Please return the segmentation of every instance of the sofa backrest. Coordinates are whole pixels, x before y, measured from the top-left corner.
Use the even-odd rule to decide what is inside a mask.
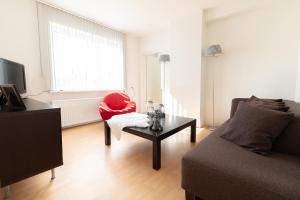
[[[284,100],[285,104],[290,108],[288,112],[290,112],[294,113],[295,117],[295,118],[291,123],[283,132],[274,142],[273,145],[273,149],[274,151],[288,154],[300,156],[300,103],[297,103],[293,101],[288,100]],[[230,118],[232,118],[237,108],[239,102],[248,100],[248,98],[236,98],[232,100]]]
[[[273,144],[273,150],[279,152],[294,155],[300,156],[300,103],[297,103],[293,101],[288,100],[284,100],[284,101],[288,107],[290,107],[289,111],[287,112],[291,112],[295,114],[295,119],[291,123],[277,139]]]

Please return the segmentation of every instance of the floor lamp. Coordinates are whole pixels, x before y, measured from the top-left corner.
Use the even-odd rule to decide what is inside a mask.
[[[163,104],[167,103],[165,102],[166,96],[165,97],[166,87],[166,68],[165,64],[168,62],[170,62],[170,55],[166,54],[161,54],[159,57],[159,61],[162,65],[163,63],[163,94],[164,92],[163,97]]]
[[[210,126],[210,130],[214,130],[215,128],[215,96],[215,72],[214,67],[213,65],[212,82],[213,80],[212,87],[212,117],[213,123],[211,128]],[[206,56],[209,57],[215,57],[223,54],[222,48],[221,45],[217,44],[218,45],[211,45],[208,47]]]

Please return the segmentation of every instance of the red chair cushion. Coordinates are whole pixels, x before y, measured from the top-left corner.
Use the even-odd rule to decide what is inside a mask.
[[[136,112],[136,103],[132,101],[130,101],[130,99],[126,94],[118,92],[114,93],[112,93],[107,95],[100,104],[99,107],[99,112],[103,120],[109,120],[112,116],[122,114],[133,112]]]
[[[125,93],[119,92],[114,92],[104,96],[106,97],[102,100],[107,104],[108,107],[114,110],[120,110],[125,108],[130,101],[130,99]]]

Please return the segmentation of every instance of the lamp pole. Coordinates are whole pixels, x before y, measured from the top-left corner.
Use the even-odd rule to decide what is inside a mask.
[[[212,70],[212,127],[209,128],[210,130],[214,130],[215,128],[215,68],[213,65]],[[223,53],[221,45],[217,44],[218,45],[210,45],[207,50],[207,56],[216,57],[218,55],[222,55]]]
[[[215,68],[213,65],[213,83],[212,87],[213,85],[212,93],[213,91],[212,98],[212,102],[213,100],[212,105],[212,113],[213,117],[212,115],[213,121],[212,128],[214,131],[215,127],[215,120],[214,115],[215,117],[214,113],[215,115]]]

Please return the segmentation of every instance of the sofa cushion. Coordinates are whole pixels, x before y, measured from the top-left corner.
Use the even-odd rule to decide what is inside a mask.
[[[221,137],[236,144],[246,148],[256,153],[267,154],[271,151],[272,147],[272,143],[281,133],[294,117],[293,113],[287,113],[253,106],[248,103],[244,102],[240,102],[238,106],[237,110],[234,116],[230,121],[222,136]]]
[[[279,152],[294,155],[300,156],[300,104],[298,103],[292,102],[294,101],[285,100],[286,105],[290,107],[290,112],[294,113],[295,117],[293,121],[284,131],[274,142],[273,145],[273,150]]]
[[[284,200],[289,199],[293,200],[300,199],[300,192],[299,188],[300,182],[300,158],[295,156],[291,156],[278,153],[274,153],[269,156],[260,156],[220,138],[220,136],[224,131],[228,123],[228,121],[203,140],[193,149],[184,155],[182,162],[182,186],[185,190],[198,196],[204,199],[215,200],[241,200]]]
[[[265,102],[283,102],[283,99],[261,99],[253,95],[249,98],[252,99],[261,100]]]
[[[260,99],[254,96],[252,96],[247,102],[251,105],[257,106],[258,107],[270,109],[275,110],[286,112],[289,110],[289,107],[284,104],[286,103],[282,101],[282,99],[273,100],[269,99]]]
[[[240,101],[241,103],[241,101],[248,102],[249,100],[249,98],[234,98],[233,100],[232,98],[231,109],[230,114],[230,118],[232,118],[233,117],[235,112],[236,112],[237,107]],[[283,99],[263,99],[261,100],[268,101],[283,102],[287,102],[282,100]]]

